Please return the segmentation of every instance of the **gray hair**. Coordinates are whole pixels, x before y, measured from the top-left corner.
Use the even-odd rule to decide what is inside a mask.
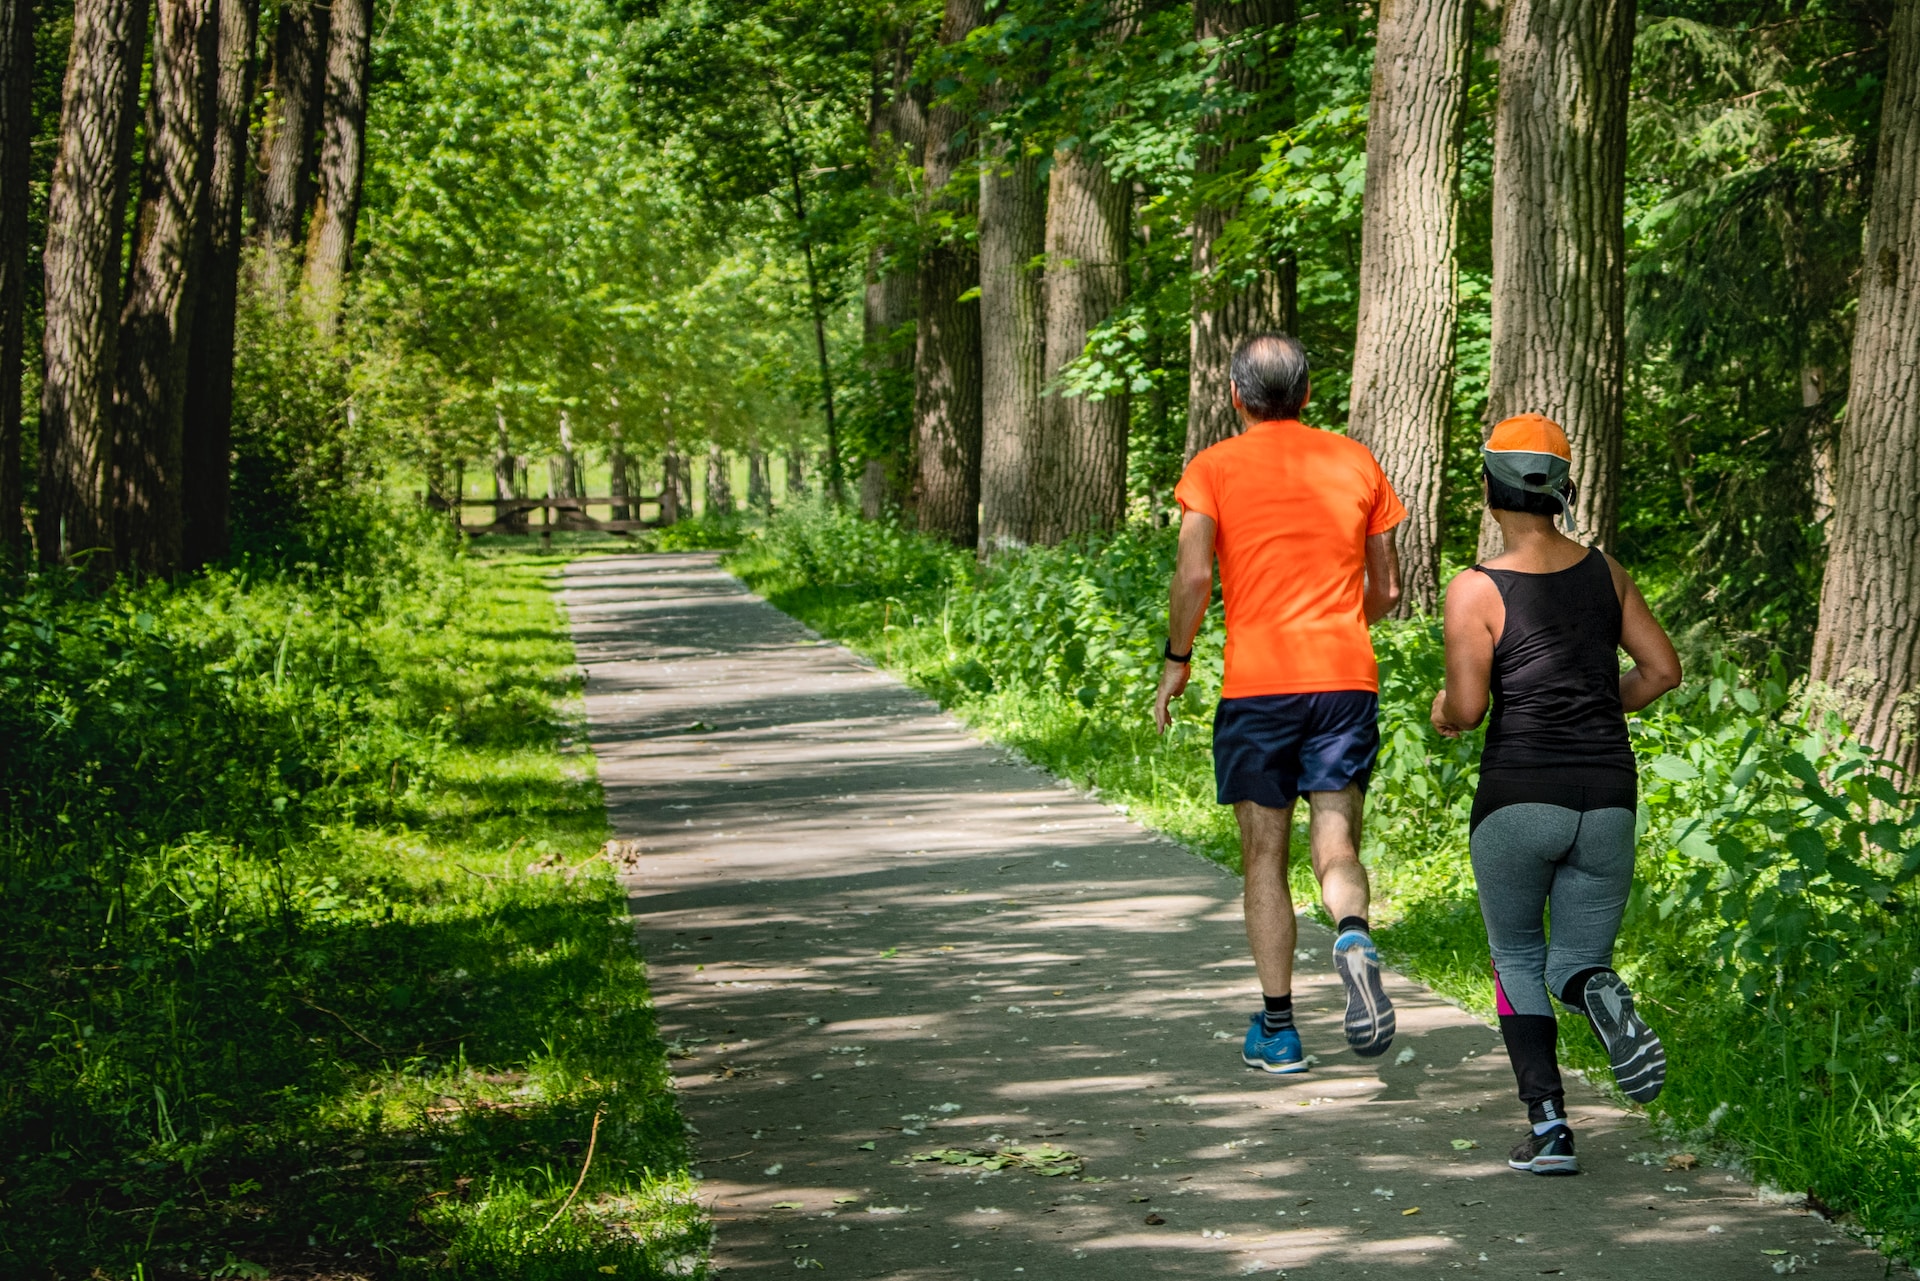
[[[1237,345],[1231,359],[1231,381],[1246,411],[1260,421],[1296,418],[1307,399],[1309,390],[1309,363],[1305,347],[1296,337],[1266,331],[1248,336]]]

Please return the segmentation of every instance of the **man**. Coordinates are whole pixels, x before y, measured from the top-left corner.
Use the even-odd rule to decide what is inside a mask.
[[[1243,1042],[1243,1061],[1271,1073],[1301,1072],[1308,1066],[1292,1020],[1291,981],[1297,930],[1287,879],[1292,811],[1300,794],[1309,798],[1311,858],[1327,909],[1338,925],[1333,959],[1347,991],[1346,1038],[1358,1054],[1375,1057],[1388,1049],[1396,1024],[1366,920],[1370,886],[1358,856],[1363,797],[1378,752],[1378,675],[1368,627],[1395,608],[1401,596],[1393,529],[1407,515],[1370,450],[1351,439],[1304,426],[1297,418],[1310,397],[1309,366],[1303,345],[1292,337],[1261,333],[1242,341],[1231,359],[1231,394],[1246,431],[1197,454],[1174,492],[1183,510],[1170,603],[1169,639],[1153,715],[1162,734],[1170,723],[1170,703],[1188,684],[1192,644],[1210,600],[1214,559],[1218,557],[1226,617],[1225,674],[1213,732],[1218,801],[1233,805],[1241,831],[1246,929],[1265,999]]]

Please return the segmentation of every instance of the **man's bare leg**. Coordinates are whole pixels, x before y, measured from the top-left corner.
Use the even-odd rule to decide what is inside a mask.
[[[1364,795],[1356,783],[1339,791],[1309,793],[1309,839],[1314,873],[1321,887],[1324,904],[1335,925],[1348,917],[1366,917],[1370,898],[1368,877],[1359,857]]]
[[[1278,809],[1243,800],[1234,806],[1241,833],[1243,872],[1243,908],[1248,939],[1264,995],[1279,996],[1290,994],[1297,927],[1288,882],[1291,809]]]

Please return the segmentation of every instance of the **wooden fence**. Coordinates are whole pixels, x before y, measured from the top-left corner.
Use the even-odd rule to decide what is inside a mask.
[[[663,519],[612,519],[611,508],[635,510],[643,506],[660,507],[663,495],[650,495],[516,498],[448,498],[429,494],[425,500],[430,509],[460,513],[464,508],[481,507],[492,510],[493,519],[483,524],[459,523],[460,530],[467,535],[539,533],[548,544],[554,531],[586,531],[629,534],[633,531],[662,527]],[[591,507],[610,508],[609,519],[600,519],[588,514]],[[542,514],[538,526],[525,519],[526,514],[536,510]]]

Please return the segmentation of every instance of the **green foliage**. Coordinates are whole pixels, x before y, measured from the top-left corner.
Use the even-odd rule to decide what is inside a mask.
[[[3,1270],[128,1277],[134,1270],[336,1269],[377,1258],[383,1274],[531,1278],[663,1275],[700,1255],[706,1232],[684,1173],[686,1153],[619,887],[596,855],[606,832],[599,791],[576,747],[581,727],[556,710],[573,658],[548,590],[533,567],[485,569],[404,537],[378,558],[379,575],[291,576],[240,570],[98,595],[49,576],[0,601],[0,902],[0,969]],[[594,1166],[578,1201],[546,1229],[577,1174],[596,1113],[601,1119]]]
[[[1619,956],[1671,1049],[1673,1077],[1654,1110],[1661,1126],[1691,1142],[1726,1145],[1776,1186],[1813,1189],[1898,1245],[1920,1239],[1911,1208],[1920,1197],[1920,933],[1903,898],[1920,868],[1920,815],[1879,765],[1847,742],[1824,709],[1804,702],[1779,659],[1755,678],[1724,657],[1630,723],[1641,765],[1640,866]],[[1147,720],[1175,545],[1172,531],[1129,528],[1104,541],[1017,553],[984,568],[936,543],[828,510],[775,518],[728,562],[775,603],[882,660],[995,738],[1210,857],[1237,869],[1237,838],[1229,810],[1213,804],[1209,722],[1219,680],[1220,622],[1211,612],[1197,643],[1193,683],[1164,739]],[[1382,751],[1369,795],[1364,857],[1373,870],[1382,947],[1401,965],[1488,1017],[1494,1005],[1485,944],[1467,853],[1467,820],[1478,775],[1478,734],[1447,741],[1431,731],[1427,714],[1445,669],[1438,621],[1422,618],[1374,629],[1380,665]],[[1568,1021],[1562,1052],[1603,1079],[1605,1064],[1584,1026]],[[1299,900],[1318,899],[1301,857],[1292,870]]]

